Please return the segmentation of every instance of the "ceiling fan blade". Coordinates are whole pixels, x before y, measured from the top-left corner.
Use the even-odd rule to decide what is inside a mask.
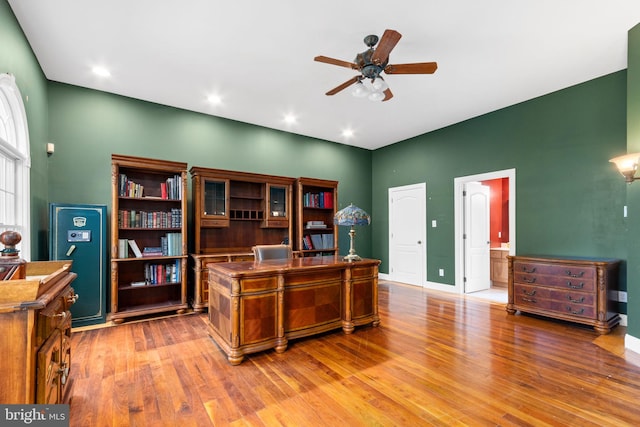
[[[357,70],[358,68],[356,64],[351,62],[336,59],[324,56],[316,56],[314,59],[315,61],[340,66]]]
[[[362,76],[354,76],[354,77],[345,82],[331,90],[326,93],[326,95],[331,96],[329,95],[334,95],[339,92],[351,85],[359,81],[361,77]]]
[[[389,88],[388,88],[383,92],[385,95],[381,102],[387,101],[393,97],[393,94]]]
[[[379,42],[371,58],[372,63],[378,65],[383,64],[388,61],[389,54],[396,45],[402,36],[401,34],[394,30],[387,29],[384,33]]]
[[[437,62],[426,62],[424,63],[418,63],[387,65],[383,71],[387,74],[431,74],[435,72],[437,68]]]

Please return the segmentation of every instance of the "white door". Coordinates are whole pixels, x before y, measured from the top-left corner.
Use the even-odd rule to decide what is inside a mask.
[[[465,293],[490,289],[490,238],[489,234],[490,226],[490,188],[477,182],[470,182],[465,184],[464,205],[464,235],[465,267]]]
[[[394,281],[421,286],[425,285],[426,267],[426,183],[390,188],[389,192],[389,279]]]

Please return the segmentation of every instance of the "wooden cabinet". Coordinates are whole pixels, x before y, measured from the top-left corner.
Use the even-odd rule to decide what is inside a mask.
[[[334,225],[333,220],[338,204],[338,182],[334,181],[303,177],[296,180],[296,240],[294,249],[300,252],[301,256],[310,256],[333,255],[338,253],[338,227]]]
[[[292,198],[295,179],[286,177],[198,167],[192,167],[190,171],[192,183],[194,238],[194,251],[192,255],[194,284],[192,306],[197,311],[201,311],[208,306],[208,279],[205,273],[207,263],[248,260],[253,260],[251,249],[256,244],[276,244],[292,241],[293,234],[292,215]]]
[[[186,293],[187,270],[186,185],[186,163],[118,155],[114,154],[112,158],[112,222],[111,245],[111,311],[108,319],[120,324],[126,318],[170,311],[181,313],[188,307]]]
[[[26,278],[0,282],[3,289],[0,299],[0,328],[3,332],[0,336],[0,347],[3,353],[0,359],[0,401],[4,404],[56,404],[68,402],[71,385],[69,378],[71,363],[71,314],[70,309],[78,297],[70,285],[77,275],[70,271],[72,264],[68,261],[44,261],[26,263]]]
[[[510,252],[506,249],[492,249],[490,251],[490,278],[493,286],[502,287],[506,287],[508,280],[508,264],[507,257]]]
[[[609,298],[612,293],[617,293],[618,288],[619,260],[605,259],[565,258],[508,256],[509,273],[508,282],[508,300],[507,311],[511,314],[520,311],[593,326],[598,333],[606,334],[621,321],[617,311],[616,302]]]

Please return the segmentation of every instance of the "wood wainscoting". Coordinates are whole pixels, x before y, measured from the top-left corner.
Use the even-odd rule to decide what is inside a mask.
[[[70,408],[71,426],[349,426],[487,425],[514,426],[614,426],[637,425],[640,415],[640,356],[623,348],[624,328],[617,326],[609,336],[599,336],[590,327],[523,315],[508,315],[503,304],[380,281],[379,286],[380,327],[359,327],[349,336],[338,330],[314,337],[292,340],[283,355],[271,350],[248,355],[242,365],[232,366],[207,334],[207,315],[200,313],[129,323],[119,326],[72,333],[73,357],[71,375],[74,381]]]

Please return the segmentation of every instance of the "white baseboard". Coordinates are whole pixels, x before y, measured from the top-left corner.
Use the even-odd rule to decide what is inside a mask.
[[[625,349],[627,349],[635,352],[639,354],[640,354],[640,339],[632,336],[626,333],[625,338]]]
[[[425,289],[447,292],[452,293],[459,293],[457,289],[454,285],[449,285],[433,282],[426,281],[423,287]],[[384,280],[393,281],[390,278],[389,274],[385,273],[378,273],[379,279]],[[412,286],[421,287],[416,285],[406,284]]]
[[[621,321],[620,322],[620,326],[622,326],[626,327],[627,325],[627,315],[625,314],[620,314]]]

